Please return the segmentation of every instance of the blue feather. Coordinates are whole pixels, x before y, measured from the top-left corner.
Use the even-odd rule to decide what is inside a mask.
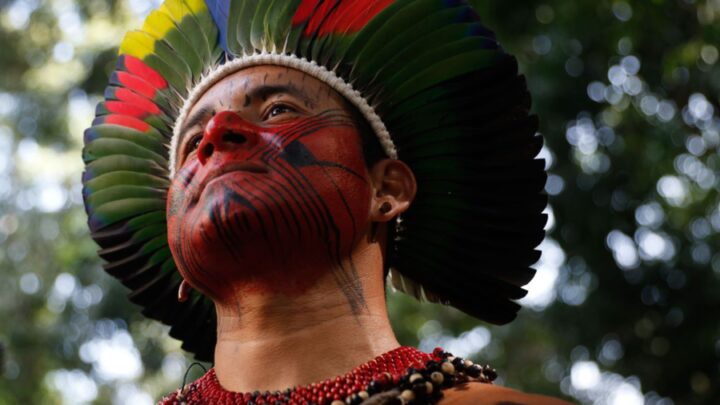
[[[220,33],[220,45],[224,51],[228,52],[227,39],[227,32],[228,28],[227,25],[229,12],[230,0],[204,0]]]

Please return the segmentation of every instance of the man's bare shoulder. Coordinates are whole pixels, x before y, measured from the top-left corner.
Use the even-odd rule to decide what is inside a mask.
[[[469,404],[486,405],[570,405],[570,403],[559,399],[540,395],[528,394],[500,386],[491,384],[485,384],[477,382],[465,383],[444,391],[444,396],[438,405],[465,405]]]

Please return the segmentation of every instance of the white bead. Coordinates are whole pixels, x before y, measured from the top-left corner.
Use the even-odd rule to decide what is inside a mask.
[[[409,390],[404,390],[401,394],[400,396],[404,401],[409,402],[413,401],[415,399],[415,395],[413,391]]]
[[[455,369],[454,365],[449,362],[443,362],[441,366],[441,369],[443,373],[447,374],[452,375],[455,373]]]

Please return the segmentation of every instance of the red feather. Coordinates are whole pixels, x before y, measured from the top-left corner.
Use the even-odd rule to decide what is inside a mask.
[[[304,32],[304,36],[311,36],[316,33],[320,36],[332,34],[342,34],[358,32],[373,18],[391,4],[395,0],[382,0],[376,1],[369,5],[366,0],[350,1],[342,1],[335,7],[339,0],[333,1],[325,1],[318,6],[321,0],[304,0],[297,9],[292,21],[294,26],[307,22],[307,26]],[[329,12],[333,14],[326,17]]]
[[[104,103],[105,107],[109,113],[114,114],[126,115],[140,119],[146,118],[148,114],[146,110],[136,105],[129,103],[121,101],[112,101],[108,100],[108,101]]]
[[[157,93],[157,89],[141,77],[136,76],[130,73],[122,71],[114,71],[111,80],[111,84],[120,85],[133,90],[133,91],[150,99],[154,99]]]
[[[124,66],[127,71],[135,75],[143,78],[156,88],[159,89],[166,89],[168,85],[167,81],[156,71],[148,66],[141,60],[130,55],[125,54],[120,57],[117,64]]]
[[[133,104],[142,109],[148,114],[156,115],[162,113],[158,106],[151,101],[136,93],[129,89],[125,88],[118,88],[120,87],[114,89],[114,95],[117,100]]]
[[[107,124],[112,124],[126,127],[134,129],[139,131],[144,132],[150,129],[150,125],[141,120],[137,118],[125,115],[114,114],[110,114],[97,118],[93,125],[100,124],[100,123]]]

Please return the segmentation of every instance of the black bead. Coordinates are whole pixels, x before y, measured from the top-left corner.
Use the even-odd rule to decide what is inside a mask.
[[[455,385],[456,381],[457,381],[455,375],[445,375],[445,376],[442,386],[447,388],[452,386]]]
[[[370,396],[371,394],[371,396],[378,392],[379,387],[377,382],[373,380],[368,385],[366,389],[366,390]]]
[[[396,397],[392,397],[392,398],[386,400],[386,402],[384,402],[384,404],[389,405],[402,405],[402,401],[400,398]]]
[[[494,381],[497,377],[497,371],[489,366],[485,366],[483,369],[483,374],[487,377],[489,381]]]
[[[456,370],[461,372],[465,370],[465,368],[464,359],[457,357],[452,361],[453,366],[455,366]]]
[[[433,360],[431,360],[426,363],[426,370],[430,372],[439,370],[440,365],[441,364]]]
[[[418,398],[425,398],[427,395],[427,389],[426,382],[424,381],[418,381],[420,382],[415,382],[412,387],[412,390]]]
[[[475,364],[468,368],[467,368],[465,372],[471,377],[476,378],[478,378],[483,370],[482,369],[479,365]]]

